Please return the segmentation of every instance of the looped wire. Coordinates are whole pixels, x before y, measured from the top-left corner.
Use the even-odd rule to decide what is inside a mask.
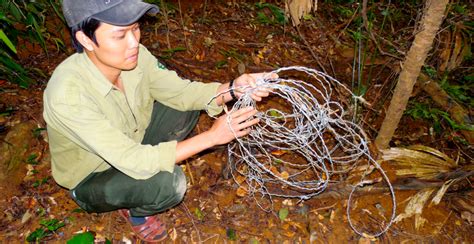
[[[264,196],[268,196],[271,203],[274,196],[286,198],[298,198],[302,200],[307,200],[319,194],[325,190],[336,174],[347,173],[360,162],[365,162],[372,165],[379,171],[390,190],[392,201],[392,215],[390,221],[378,233],[372,234],[363,233],[355,227],[350,217],[352,197],[354,193],[363,184],[354,184],[348,200],[347,213],[350,226],[359,235],[379,236],[386,232],[393,222],[395,215],[396,202],[393,188],[387,176],[383,170],[370,154],[368,146],[368,140],[362,128],[352,121],[345,119],[347,113],[341,104],[333,100],[333,86],[339,92],[344,92],[357,101],[364,103],[364,98],[355,96],[347,87],[335,79],[322,72],[309,68],[297,66],[279,68],[267,74],[256,82],[256,87],[243,87],[238,90],[244,94],[234,104],[229,113],[250,106],[260,111],[252,118],[259,118],[260,122],[252,127],[251,131],[247,136],[238,138],[228,145],[228,152],[229,162],[232,162],[232,174],[237,183],[246,189],[251,197],[258,193]],[[250,96],[258,89],[263,89],[271,92],[271,99],[266,99],[260,107]],[[272,74],[285,73],[303,75],[308,82],[299,79],[283,78],[273,78]],[[239,183],[241,177],[245,178],[245,185]],[[231,123],[231,116],[227,116],[227,122]],[[218,93],[213,99],[223,95]],[[257,204],[264,209],[257,200]],[[364,181],[362,176],[360,182]]]

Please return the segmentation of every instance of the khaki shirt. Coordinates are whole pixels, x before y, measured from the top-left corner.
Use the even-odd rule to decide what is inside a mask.
[[[137,67],[130,71],[122,71],[121,76],[125,90],[125,94],[112,85],[84,53],[72,55],[60,64],[54,72],[44,92],[44,110],[43,115],[46,122],[52,159],[52,175],[58,184],[69,189],[73,188],[91,173],[103,171],[113,167],[136,179],[146,179],[163,170],[172,172],[175,164],[176,150],[176,141],[163,142],[155,146],[141,144],[146,129],[150,121],[154,102],[156,100],[172,108],[182,111],[205,109],[207,104],[216,94],[219,83],[210,83],[192,82],[181,78],[173,71],[166,70],[145,47],[140,46]],[[214,115],[222,111],[213,100],[209,112]]]

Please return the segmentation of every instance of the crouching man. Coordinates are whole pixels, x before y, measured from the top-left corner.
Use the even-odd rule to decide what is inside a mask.
[[[255,86],[255,81],[264,74],[245,74],[228,83],[200,83],[180,78],[174,71],[168,70],[140,43],[140,27],[138,21],[145,13],[157,14],[159,7],[136,0],[63,0],[62,5],[64,16],[71,31],[73,43],[78,52],[65,59],[55,70],[44,93],[44,118],[46,122],[52,159],[52,174],[58,184],[70,190],[71,196],[79,206],[89,212],[104,212],[117,210],[127,220],[138,237],[146,242],[155,242],[165,239],[168,231],[156,214],[175,206],[181,202],[187,189],[185,175],[177,163],[208,148],[229,142],[250,132],[250,127],[259,121],[251,118],[256,112],[253,108],[246,108],[219,117],[209,130],[189,138],[187,136],[197,123],[199,113],[215,95],[226,91],[231,87]],[[227,92],[211,103],[211,114],[221,113],[221,105],[243,94],[236,90],[231,93]],[[251,97],[258,101],[269,93],[256,90]],[[233,123],[229,126],[226,121],[227,116],[231,116]]]

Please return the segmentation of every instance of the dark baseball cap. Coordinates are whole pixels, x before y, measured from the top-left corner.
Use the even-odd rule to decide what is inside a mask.
[[[112,25],[123,26],[132,24],[139,20],[145,13],[154,14],[158,13],[159,9],[156,5],[143,2],[139,0],[63,0],[62,7],[64,16],[69,27],[72,27],[76,25],[90,17]]]

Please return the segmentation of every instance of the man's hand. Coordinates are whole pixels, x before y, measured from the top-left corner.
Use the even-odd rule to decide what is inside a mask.
[[[265,89],[261,88],[257,88],[257,81],[258,79],[262,79],[268,74],[266,73],[255,73],[253,74],[244,74],[235,79],[233,84],[234,94],[238,97],[240,97],[243,93],[245,88],[251,87],[252,88],[256,88],[252,94],[251,95],[252,99],[256,101],[261,101],[262,97],[266,97],[269,95],[269,91]],[[269,77],[272,78],[278,78],[278,74],[273,74]]]
[[[225,115],[223,115],[217,119],[209,130],[186,140],[178,142],[176,150],[176,162],[179,162],[188,158],[206,149],[213,147],[213,146],[225,144],[231,141],[237,137],[241,137],[246,135],[251,132],[249,127],[259,122],[259,118],[249,119],[258,112],[251,107],[246,107]],[[231,122],[229,127],[227,121],[228,117],[231,117]]]
[[[277,74],[272,74],[267,77],[268,73],[255,73],[251,74],[244,74],[235,79],[231,88],[230,83],[226,83],[221,85],[218,90],[218,93],[221,93],[227,90],[232,89],[236,97],[239,98],[243,95],[246,89],[252,88],[256,88],[251,95],[252,99],[256,101],[261,101],[263,97],[267,97],[269,95],[269,91],[263,88],[258,88],[257,84],[257,80],[262,79],[265,77],[273,79],[279,78]],[[219,98],[216,104],[221,105],[232,100],[232,97],[228,91],[223,97],[223,101]]]
[[[231,141],[237,137],[241,137],[247,135],[250,131],[249,127],[259,122],[259,118],[256,118],[249,120],[251,117],[257,113],[257,111],[251,107],[247,107],[235,111],[231,113],[220,116],[214,123],[209,132],[214,145],[218,145],[225,144]],[[229,125],[227,121],[229,116],[231,120]]]

